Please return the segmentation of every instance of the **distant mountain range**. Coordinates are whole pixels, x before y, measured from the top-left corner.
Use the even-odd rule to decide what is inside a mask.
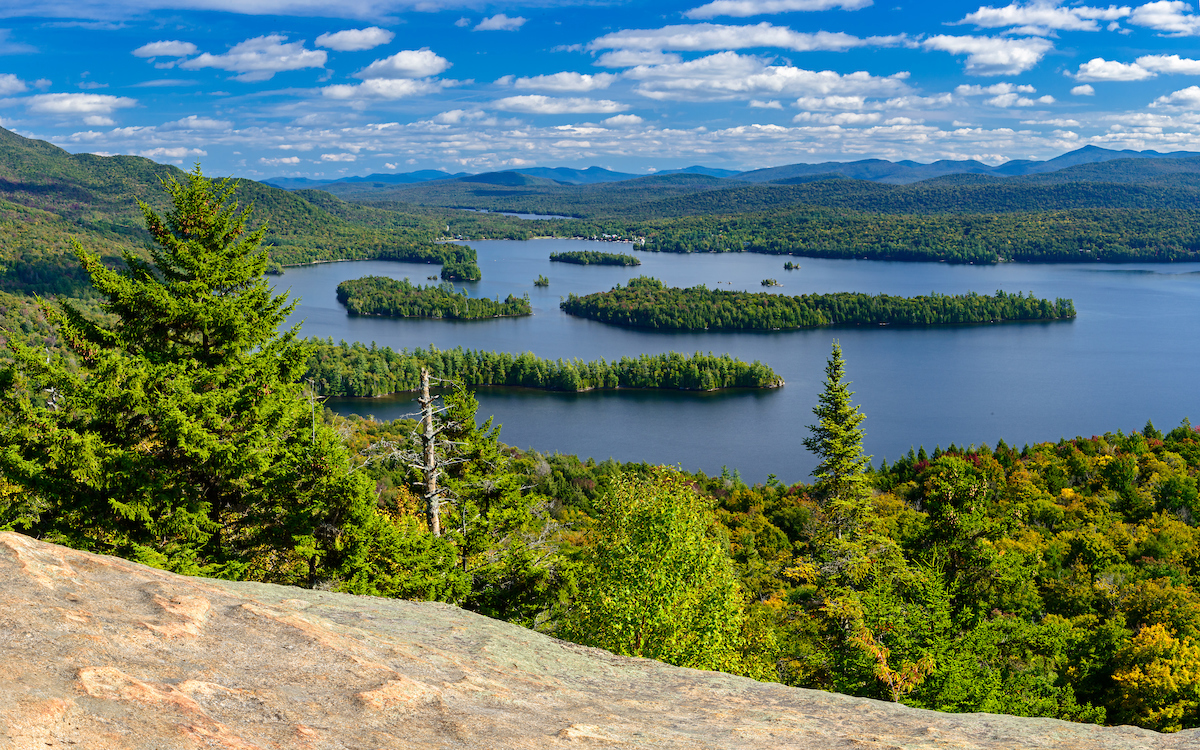
[[[1058,172],[1065,169],[1115,160],[1146,159],[1186,159],[1200,156],[1200,152],[1117,151],[1094,146],[1087,146],[1046,161],[1014,160],[994,167],[974,160],[942,160],[927,164],[907,160],[896,162],[874,159],[845,162],[802,163],[742,172],[696,165],[680,169],[658,171],[654,175],[693,174],[756,183],[797,184],[823,179],[844,178],[892,184],[906,184],[949,175],[978,175],[994,177],[1024,177]],[[431,170],[392,174],[376,174],[323,181],[304,178],[278,177],[264,179],[262,182],[289,190],[322,189],[332,185],[357,187],[367,190],[439,180],[457,179],[466,182],[505,185],[546,185],[550,182],[525,181],[500,175],[523,175],[564,185],[588,185],[637,179],[646,175],[619,172],[593,166],[585,169],[533,167],[478,174],[459,173]],[[1071,176],[1072,180],[1101,178],[1086,174],[1086,170]]]

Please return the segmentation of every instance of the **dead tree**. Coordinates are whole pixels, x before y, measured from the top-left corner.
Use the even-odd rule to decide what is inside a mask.
[[[437,436],[440,430],[434,428],[434,419],[433,398],[430,392],[430,375],[427,369],[421,368],[421,389],[418,403],[421,409],[421,426],[420,439],[422,450],[422,462],[419,467],[423,476],[423,498],[425,502],[427,520],[430,531],[435,537],[441,535],[440,518],[440,497],[438,485],[438,477],[442,470],[437,449]]]

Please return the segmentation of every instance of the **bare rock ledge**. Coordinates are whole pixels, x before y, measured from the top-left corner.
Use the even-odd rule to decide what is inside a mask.
[[[993,748],[1166,749],[1200,748],[1200,731],[1164,735],[1129,727],[1106,728],[1049,720],[978,714],[946,714],[664,665],[581,647],[441,604],[369,598],[277,586],[181,577],[119,559],[56,547],[15,533],[0,533],[0,748],[26,749],[324,748],[550,748],[569,747],[882,749],[901,748]]]

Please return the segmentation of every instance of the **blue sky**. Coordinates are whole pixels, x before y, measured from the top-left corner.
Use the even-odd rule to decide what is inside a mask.
[[[690,0],[652,3],[551,0],[494,4],[385,0],[5,0],[0,9],[0,125],[76,152],[138,155],[187,166],[199,160],[207,173],[321,178],[422,169],[477,172],[519,166],[598,166],[638,173],[698,164],[736,169],[830,160],[972,158],[995,164],[1009,159],[1048,158],[1091,143],[1113,149],[1200,150],[1200,13],[1192,2],[1169,0],[1128,5],[931,3],[906,0]]]

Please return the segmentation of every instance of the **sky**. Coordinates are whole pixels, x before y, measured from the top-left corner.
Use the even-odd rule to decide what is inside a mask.
[[[1012,159],[1047,159],[1089,144],[1115,149],[1200,150],[1200,13],[1194,3],[1180,0],[1118,5],[1037,2],[1002,5],[901,0],[687,0],[656,2],[541,0],[489,3],[425,0],[5,0],[0,5],[0,126],[77,153],[126,154],[242,177],[299,176],[319,179],[431,169],[458,173],[538,166],[600,167],[639,174],[699,164],[736,170],[820,161],[975,159],[994,165]]]

